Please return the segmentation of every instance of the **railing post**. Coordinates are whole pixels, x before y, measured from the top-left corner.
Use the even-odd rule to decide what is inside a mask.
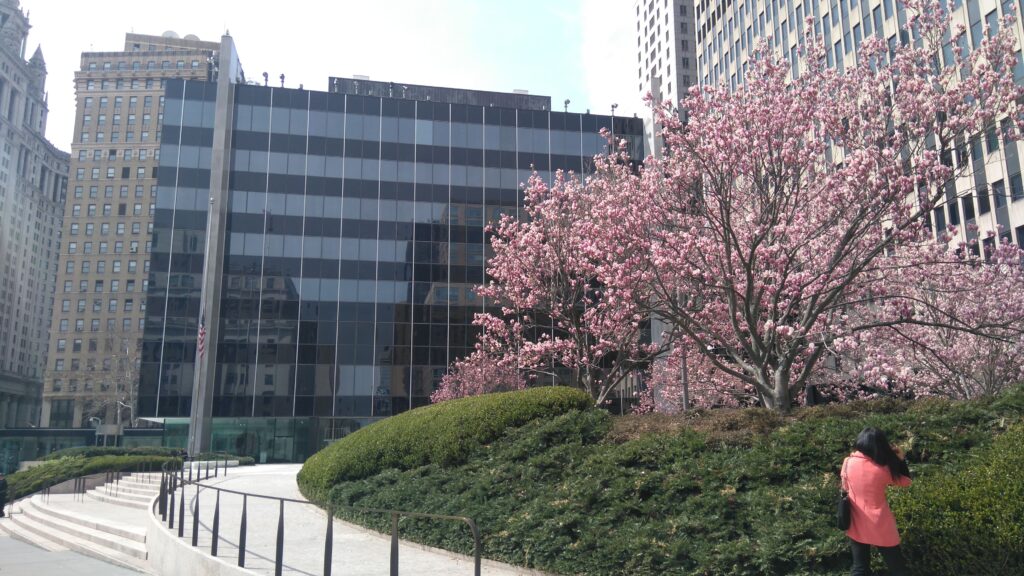
[[[196,484],[196,493],[194,499],[192,530],[191,543],[193,547],[197,547],[198,542],[199,515],[200,511],[199,507],[200,503],[200,492],[201,490],[200,485]]]
[[[206,466],[205,479],[209,479],[209,460],[206,461]]]
[[[481,549],[480,532],[475,522],[471,519],[466,518],[471,530],[474,542],[474,576],[481,576]]]
[[[189,464],[188,468],[189,472],[189,483],[193,482],[192,481],[193,473],[193,462],[190,461]],[[198,472],[197,475],[198,477]]]
[[[166,521],[166,491],[167,483],[166,478],[162,473],[161,475],[158,505],[159,512],[162,520]]]
[[[399,572],[399,541],[398,526],[399,516],[397,512],[391,512],[391,545],[390,568],[390,576],[398,576]]]
[[[218,477],[218,474],[219,460],[214,460],[214,478]]]
[[[275,568],[275,576],[281,576],[283,565],[284,531],[284,500],[279,500],[279,518],[277,530]]]
[[[238,566],[240,567],[244,567],[245,557],[246,537],[247,519],[247,495],[243,495],[243,507],[240,525],[239,543]]]
[[[225,477],[228,475],[228,470],[227,472],[228,465],[228,461],[226,457],[224,461],[226,463],[225,464],[223,468],[223,473]]]
[[[215,512],[212,527],[212,534],[211,555],[215,557],[217,556],[218,549],[219,529],[219,510],[220,490],[216,490]]]
[[[327,525],[325,541],[324,562],[324,576],[331,576],[332,571],[333,551],[333,512],[332,508],[329,504],[327,507]]]
[[[184,535],[185,511],[186,488],[186,484],[183,483],[181,486],[182,494],[180,498],[179,505],[179,513],[178,536],[181,539]]]
[[[176,486],[170,490],[170,507],[168,519],[168,529],[174,529],[175,513],[175,506]]]

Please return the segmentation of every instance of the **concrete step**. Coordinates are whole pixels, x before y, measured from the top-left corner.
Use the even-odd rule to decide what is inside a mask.
[[[121,477],[121,483],[126,482],[149,486],[154,486],[158,487],[160,485],[161,473],[157,472],[152,473],[135,473]]]
[[[141,499],[122,494],[116,496],[112,495],[108,496],[102,489],[97,489],[85,493],[90,498],[102,502],[139,509],[148,509],[151,498],[147,498]]]
[[[86,519],[67,513],[61,513],[54,508],[33,500],[25,509],[26,516],[36,522],[51,528],[54,535],[58,537],[71,536],[103,548],[118,552],[142,560],[148,558],[145,543],[146,536],[145,531],[131,530],[123,526],[108,526],[103,522],[93,519]]]
[[[108,483],[97,488],[105,493],[113,495],[126,494],[131,494],[152,497],[159,493],[159,486],[140,485],[123,482],[117,483]]]
[[[66,551],[67,548],[50,539],[44,533],[38,533],[30,529],[19,523],[14,516],[23,516],[20,512],[13,516],[0,519],[0,535],[7,535],[18,540],[37,547],[46,551],[55,552]]]
[[[75,533],[65,532],[54,527],[54,520],[48,523],[40,521],[39,517],[29,511],[30,506],[26,506],[26,513],[19,515],[14,520],[18,528],[49,540],[64,548],[123,567],[148,573],[152,572],[145,560],[118,550],[101,545],[93,541],[84,538]],[[141,546],[133,542],[128,545]],[[144,554],[146,549],[141,545]]]
[[[36,496],[32,498],[32,506],[46,514],[68,522],[103,532],[125,539],[144,544],[146,543],[147,529],[103,519],[99,519],[83,514],[69,511],[56,503],[48,504],[42,496]]]

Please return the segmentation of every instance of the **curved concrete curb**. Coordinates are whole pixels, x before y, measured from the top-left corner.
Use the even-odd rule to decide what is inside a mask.
[[[201,549],[192,547],[181,540],[164,525],[155,511],[159,495],[150,502],[149,511],[149,526],[147,544],[150,566],[161,576],[253,576],[259,573],[236,566],[222,559],[208,555]]]

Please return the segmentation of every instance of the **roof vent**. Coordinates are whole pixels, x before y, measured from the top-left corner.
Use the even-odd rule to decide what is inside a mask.
[[[353,74],[353,79],[358,80],[366,81],[370,80],[370,76],[356,74],[354,76]]]
[[[525,95],[529,95],[529,91],[528,90],[520,89],[513,89],[513,93],[516,94]]]

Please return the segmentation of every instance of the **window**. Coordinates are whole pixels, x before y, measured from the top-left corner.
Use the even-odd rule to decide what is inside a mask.
[[[102,293],[104,290],[104,281],[102,280],[96,280],[94,286],[94,292],[98,293]]]
[[[119,254],[123,252],[123,242],[121,241],[116,241],[114,245],[114,253],[115,253]]]
[[[116,312],[118,307],[118,300],[116,299],[110,299],[108,303],[108,312]]]
[[[131,226],[132,234],[136,235],[141,233],[141,224],[138,222],[134,222]]]
[[[74,236],[79,234],[79,224],[77,223],[72,223],[70,227],[70,235]]]
[[[135,280],[126,280],[125,292],[134,292],[135,290]]]
[[[81,213],[81,205],[75,204],[72,211],[73,213],[73,217],[80,217]]]
[[[1022,175],[1019,173],[1010,177],[1011,197],[1013,201],[1024,199],[1024,182],[1022,182]]]
[[[93,302],[93,309],[92,309],[94,313],[98,313],[102,311],[102,299],[94,299]]]
[[[77,253],[77,242],[70,242],[68,245],[68,253],[71,254]]]
[[[62,312],[70,312],[70,305],[71,301],[68,299],[63,299],[62,302]]]
[[[96,205],[94,204],[89,204],[88,207],[88,215],[93,218],[96,214]]]
[[[92,223],[86,223],[85,228],[85,236],[89,236],[93,235],[94,229],[94,224]]]
[[[134,309],[133,303],[133,299],[126,299],[124,303],[124,311],[127,312],[132,312]]]
[[[65,280],[64,285],[64,292],[70,292],[72,288],[72,281],[70,280]]]
[[[98,274],[102,274],[106,273],[106,261],[104,260],[99,260],[96,264],[96,270]]]
[[[130,260],[128,263],[128,272],[131,273],[135,273],[137,269],[137,261],[135,260]]]
[[[67,319],[61,319],[59,322],[59,331],[63,333],[64,333],[68,332],[69,326],[69,320]]]
[[[1007,203],[1004,180],[1000,180],[992,183],[992,192],[994,204],[996,208],[1004,207]]]
[[[141,203],[135,203],[133,206],[133,215],[136,216],[141,216],[143,208]]]
[[[113,167],[108,167],[106,173],[106,178],[109,179],[114,179],[115,177],[115,168]]]
[[[77,304],[77,308],[76,308],[78,313],[84,313],[86,310],[86,299],[78,299]]]
[[[988,190],[985,188],[980,188],[976,191],[978,199],[978,214],[985,214],[990,212],[990,206],[988,194]]]
[[[82,293],[88,292],[88,281],[86,280],[81,280],[79,283],[79,292]]]
[[[69,259],[66,263],[66,274],[72,274],[74,270],[74,261]]]
[[[57,351],[60,352],[65,352],[66,350],[66,344],[67,340],[65,339],[58,339],[57,344]]]
[[[115,293],[119,292],[120,288],[120,281],[115,279],[111,281],[110,285],[110,289],[111,293]]]
[[[125,231],[125,223],[119,221],[116,225],[116,234],[119,235],[124,235]]]
[[[109,223],[103,222],[105,223],[101,223],[101,235],[105,236],[109,235],[110,227]]]
[[[104,204],[103,207],[103,216],[107,217],[111,215],[112,213],[112,205],[110,204]]]
[[[84,274],[89,274],[91,266],[91,262],[87,260],[83,260],[81,264],[81,273]]]
[[[75,332],[83,332],[84,330],[84,319],[76,319],[75,322]]]
[[[129,318],[124,318],[122,321],[122,331],[126,332],[130,332],[131,330],[131,319]]]
[[[100,320],[98,319],[92,319],[90,325],[90,331],[93,332],[99,332],[100,330]]]
[[[120,273],[121,271],[121,261],[119,260],[116,260],[112,261],[112,272],[115,273]]]
[[[57,358],[55,362],[55,370],[59,372],[64,371],[65,367],[65,359],[61,359]]]

